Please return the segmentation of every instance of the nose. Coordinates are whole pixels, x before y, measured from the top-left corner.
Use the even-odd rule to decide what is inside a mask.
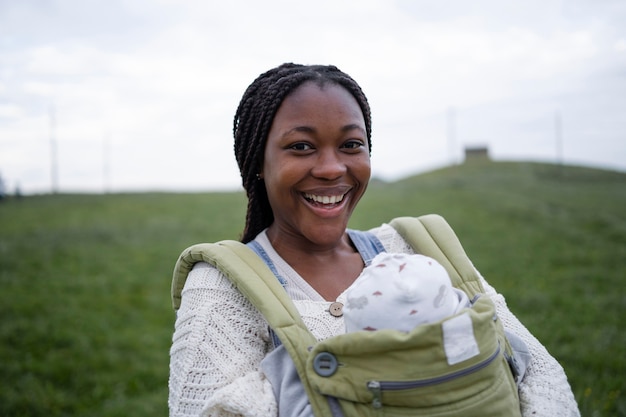
[[[312,175],[319,178],[330,180],[338,179],[345,174],[347,170],[347,166],[340,153],[336,150],[323,150],[325,151],[320,151],[313,167],[311,171]]]

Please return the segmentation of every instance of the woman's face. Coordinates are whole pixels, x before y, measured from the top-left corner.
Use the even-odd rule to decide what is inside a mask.
[[[308,81],[286,97],[278,110],[270,129],[264,154],[264,161],[262,173],[271,207],[274,215],[274,222],[270,227],[271,236],[281,236],[306,240],[315,245],[332,245],[342,237],[352,212],[365,191],[370,177],[370,161],[364,117],[356,99],[343,87],[333,84],[327,84],[322,87]]]

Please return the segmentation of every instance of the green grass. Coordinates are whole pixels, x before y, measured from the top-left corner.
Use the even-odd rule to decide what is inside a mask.
[[[239,237],[244,222],[245,198],[241,193],[209,193],[205,194],[138,194],[34,196],[0,201],[0,406],[0,416],[166,416],[168,356],[174,317],[168,296],[172,267],[181,250],[193,243]],[[475,163],[444,169],[391,184],[373,182],[353,218],[351,227],[368,228],[400,215],[442,214],[453,226],[473,261],[488,281],[507,297],[508,305],[565,367],[583,416],[626,416],[626,354],[626,295],[624,283],[626,267],[626,174],[574,167],[524,163]]]

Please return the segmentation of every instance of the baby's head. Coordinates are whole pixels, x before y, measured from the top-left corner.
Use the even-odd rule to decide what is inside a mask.
[[[438,321],[455,313],[459,303],[459,297],[453,288],[449,277],[443,266],[433,259],[419,254],[414,255],[381,253],[374,258],[370,266],[366,267],[362,273],[346,292],[346,304],[343,309],[345,325],[348,332],[362,330],[395,329],[408,332],[418,325]]]

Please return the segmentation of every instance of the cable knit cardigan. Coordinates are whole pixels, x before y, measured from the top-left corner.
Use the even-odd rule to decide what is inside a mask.
[[[169,401],[170,417],[197,416],[231,416],[266,417],[277,416],[277,406],[271,386],[260,372],[259,365],[271,346],[267,323],[261,315],[221,272],[205,263],[198,263],[188,276],[182,295],[182,302],[178,312],[170,355]],[[487,295],[494,301],[499,315],[505,327],[522,338],[527,344],[532,355],[532,360],[519,387],[522,415],[528,417],[580,416],[577,405],[563,369],[544,347],[507,308],[504,298],[481,277]],[[288,291],[307,326],[318,340],[344,333],[343,319],[331,316],[328,312],[330,303],[315,295],[300,276],[277,255],[263,232],[257,239],[266,250],[288,282]],[[392,227],[384,225],[373,230],[388,252],[414,253],[412,249]],[[336,300],[342,301],[343,294]]]

